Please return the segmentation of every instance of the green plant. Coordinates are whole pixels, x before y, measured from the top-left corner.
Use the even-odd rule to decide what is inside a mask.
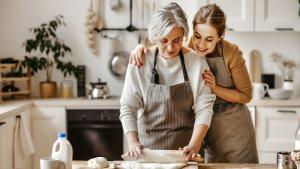
[[[50,83],[51,79],[53,70],[55,67],[62,72],[64,77],[74,74],[77,78],[78,71],[77,67],[70,62],[63,61],[66,55],[71,54],[71,48],[66,45],[57,35],[57,31],[60,26],[67,26],[63,20],[63,16],[59,15],[52,20],[47,23],[44,23],[37,27],[29,29],[34,36],[33,38],[30,38],[25,41],[24,46],[27,54],[24,59],[21,63],[21,69],[25,67],[29,67],[34,75],[36,73],[40,70],[46,70],[46,81]]]

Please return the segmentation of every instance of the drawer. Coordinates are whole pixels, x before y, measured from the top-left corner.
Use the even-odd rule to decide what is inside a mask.
[[[294,150],[294,142],[296,130],[298,126],[297,113],[300,113],[300,107],[257,107],[256,120],[256,136],[257,146],[259,151],[275,151],[273,152],[282,151],[290,151]]]

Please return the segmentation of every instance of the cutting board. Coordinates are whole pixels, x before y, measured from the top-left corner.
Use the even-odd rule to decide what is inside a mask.
[[[250,77],[252,82],[261,82],[262,66],[262,57],[261,53],[257,50],[252,50],[250,53],[250,69],[249,67],[250,71]]]

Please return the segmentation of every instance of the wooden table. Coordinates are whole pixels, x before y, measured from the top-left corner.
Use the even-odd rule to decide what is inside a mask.
[[[277,167],[276,165],[262,164],[243,164],[225,163],[198,163],[198,165],[191,165],[187,167],[183,168],[186,169],[197,169],[195,168],[202,169],[277,169]],[[87,162],[85,161],[73,161],[73,169],[77,169],[76,166],[87,166]]]

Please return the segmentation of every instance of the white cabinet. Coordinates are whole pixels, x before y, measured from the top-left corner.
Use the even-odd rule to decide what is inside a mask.
[[[14,115],[13,117],[9,117],[2,120],[0,120],[1,124],[2,124],[0,127],[0,150],[0,168],[3,169],[12,169],[13,167],[13,145],[14,129],[16,120]]]
[[[276,152],[283,151],[294,151],[294,145],[295,133],[298,125],[297,118],[297,112],[300,112],[300,107],[257,107],[256,130],[256,138],[259,155],[260,163],[271,164],[276,164]]]
[[[0,120],[1,123],[0,128],[0,169],[13,169],[14,163],[14,137],[16,125],[16,117],[15,115],[6,118],[2,120]],[[31,128],[30,117],[31,119],[30,113],[30,109],[25,109],[27,110],[23,110],[20,112],[16,114],[18,115],[22,115],[22,119],[24,117],[25,125],[29,131],[29,135],[30,134]],[[23,167],[22,169],[26,169],[31,168],[31,164],[32,156],[28,156],[27,158],[26,156],[24,163],[22,163]]]
[[[300,5],[298,0],[240,0],[228,0],[224,1],[220,0],[206,0],[206,4],[215,3],[224,11],[227,18],[227,26],[229,30],[238,31],[258,31],[266,31],[270,32],[275,31],[288,31],[292,30],[296,31],[300,31],[300,20],[299,11]]]
[[[66,132],[66,114],[65,107],[33,107],[32,112],[32,119],[33,139],[36,151],[33,158],[33,168],[35,169],[39,169],[40,165],[39,162],[40,158],[46,157],[50,157],[51,156],[52,146],[54,142],[57,138],[57,134],[60,132]]]
[[[208,3],[215,3],[220,6],[220,7],[224,12],[227,17],[227,27],[229,30],[238,31],[253,31],[254,29],[254,0],[225,0],[227,1],[221,0],[208,0]]]
[[[291,30],[300,31],[300,17],[298,12],[299,12],[300,5],[298,0],[256,0],[256,4],[255,7],[256,11],[255,22],[256,23],[255,27],[255,31],[270,31]]]

